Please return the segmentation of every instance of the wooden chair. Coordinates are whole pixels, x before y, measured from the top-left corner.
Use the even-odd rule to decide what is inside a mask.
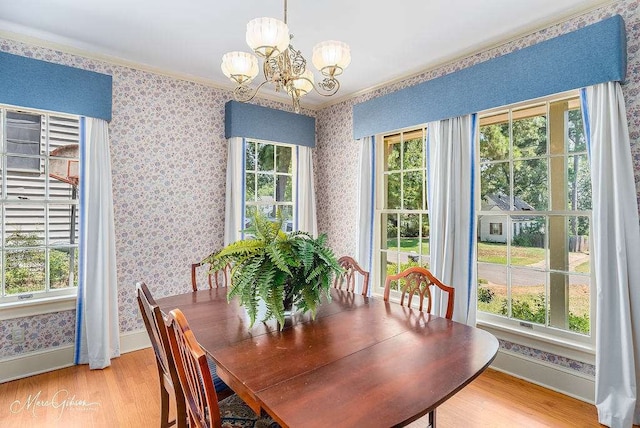
[[[187,420],[184,396],[170,349],[164,318],[159,308],[145,283],[137,283],[137,298],[140,309],[155,355],[160,383],[161,403],[161,427],[165,428],[174,425],[178,427],[186,427]],[[173,394],[175,398],[176,410],[176,419],[169,421],[169,397]]]
[[[414,295],[417,295],[419,299],[419,310],[423,311],[425,298],[427,302],[426,312],[430,314],[432,306],[432,297],[431,286],[433,285],[437,287],[448,294],[448,302],[445,317],[448,319],[452,319],[455,289],[444,284],[439,280],[427,269],[419,266],[414,266],[403,271],[396,275],[390,275],[386,278],[384,294],[384,301],[389,301],[389,297],[391,289],[391,283],[398,280],[398,289],[402,292],[401,296],[400,305],[405,305],[405,298],[407,307],[411,307]]]
[[[277,426],[274,421],[267,417],[261,417],[257,415],[235,395],[219,401],[212,381],[208,361],[205,353],[198,343],[184,315],[178,308],[170,312],[167,327],[168,335],[172,354],[175,361],[179,380],[184,392],[187,408],[187,416],[189,427],[207,428],[212,427],[234,427]]]
[[[207,274],[208,284],[210,289],[213,288],[213,284],[215,281],[215,288],[229,286],[231,266],[227,264],[224,269],[212,273],[208,270]],[[199,262],[191,265],[191,271],[192,287],[193,291],[198,291],[197,280],[197,269],[204,266],[205,268],[209,269],[209,264],[205,262]]]
[[[388,302],[390,294],[392,282],[398,281],[398,288],[402,291],[400,305],[404,306],[406,297],[406,307],[412,307],[412,300],[414,295],[418,295],[419,299],[419,311],[423,311],[425,297],[427,300],[427,313],[431,312],[433,296],[431,289],[432,284],[448,294],[448,300],[445,318],[452,320],[455,289],[444,284],[439,280],[427,269],[419,266],[410,267],[396,275],[390,275],[386,278],[384,294],[384,301]],[[429,412],[428,421],[428,428],[435,428],[436,424],[436,409]]]
[[[368,296],[369,276],[369,272],[363,270],[353,258],[349,256],[343,256],[338,259],[338,262],[345,272],[335,277],[333,287],[341,290],[344,284],[346,291],[355,292],[356,276],[359,274],[363,277],[362,296]]]

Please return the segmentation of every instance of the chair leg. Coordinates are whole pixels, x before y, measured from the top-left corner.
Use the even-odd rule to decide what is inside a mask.
[[[162,383],[160,384],[161,402],[161,428],[167,428],[172,425],[173,425],[174,421],[169,422],[169,403],[170,399],[169,394]]]
[[[428,427],[431,428],[435,428],[436,426],[436,411],[435,409],[430,412],[429,411],[428,422]]]

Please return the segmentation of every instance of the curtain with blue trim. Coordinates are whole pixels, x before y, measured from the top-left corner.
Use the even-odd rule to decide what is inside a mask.
[[[246,141],[244,138],[236,137],[228,138],[227,169],[226,184],[225,207],[225,223],[224,244],[225,246],[243,238],[242,231],[244,229],[243,220],[245,209],[245,163]]]
[[[80,143],[80,183],[79,280],[77,297],[75,359],[75,364],[89,364],[90,369],[101,369],[110,365],[110,360],[120,355],[115,237],[108,125],[105,120],[90,118],[81,118]]]
[[[302,146],[296,146],[297,157],[297,169],[296,185],[297,193],[296,199],[297,225],[296,229],[302,231],[309,233],[313,236],[317,236],[317,223],[315,193],[312,150],[310,147]]]
[[[359,140],[360,148],[359,169],[360,173],[358,181],[358,199],[357,204],[358,210],[356,232],[356,244],[355,261],[366,271],[371,272],[373,267],[373,251],[375,203],[375,185],[376,181],[375,172],[375,137],[366,137]],[[361,293],[363,284],[361,276],[357,275],[356,292]],[[368,292],[370,296],[373,287],[369,286]]]
[[[476,316],[476,285],[474,264],[475,246],[474,180],[475,176],[475,135],[477,127],[476,115],[468,115],[429,123],[427,142],[427,173],[428,207],[430,231],[430,269],[435,276],[446,284],[455,288],[453,320],[475,326]],[[444,316],[447,302],[440,302],[439,290],[437,290],[433,309],[435,315]]]
[[[600,423],[612,427],[629,427],[633,424],[640,424],[640,403],[638,399],[638,378],[640,370],[640,237],[637,197],[634,177],[626,110],[619,82],[609,82],[596,85],[582,90],[583,113],[591,168],[592,194],[593,205],[592,216],[594,267],[597,290],[596,299],[596,379],[595,402]]]

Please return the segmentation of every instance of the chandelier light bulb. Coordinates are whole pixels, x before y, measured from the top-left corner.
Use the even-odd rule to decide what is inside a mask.
[[[251,20],[247,25],[246,37],[246,41],[250,48],[259,56],[265,58],[269,58],[273,55],[277,56],[286,50],[290,41],[288,25],[283,22],[274,18],[263,17]]]
[[[314,78],[313,73],[309,70],[305,70],[301,75],[291,80],[291,84],[296,93],[297,96],[302,96],[310,92],[313,88],[314,82]],[[290,94],[290,87],[286,89]]]
[[[346,43],[338,41],[331,40],[318,43],[313,49],[312,61],[314,65],[323,75],[333,77],[341,74],[345,68],[349,65],[351,61],[350,48]]]
[[[222,61],[221,68],[225,76],[235,81],[239,84],[248,83],[256,77],[259,71],[257,58],[253,55],[245,52],[234,51],[228,53],[223,56]]]

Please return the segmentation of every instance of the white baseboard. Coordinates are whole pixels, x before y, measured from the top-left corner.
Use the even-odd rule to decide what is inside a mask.
[[[530,382],[591,404],[594,404],[595,392],[595,381],[593,377],[553,364],[547,363],[529,358],[518,354],[502,350],[499,351],[491,367],[491,368]]]
[[[0,361],[0,383],[6,382],[51,371],[67,367],[74,365],[74,345],[63,346],[40,351],[35,351],[4,359]],[[122,354],[146,348],[151,346],[146,330],[141,330],[133,332],[128,332],[120,335],[120,348]]]

